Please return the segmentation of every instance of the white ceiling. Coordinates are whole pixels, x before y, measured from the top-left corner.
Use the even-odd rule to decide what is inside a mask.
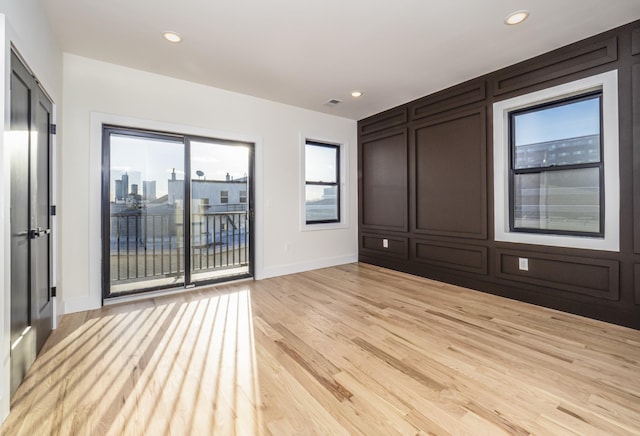
[[[640,0],[282,0],[41,0],[63,50],[67,52],[353,119],[360,119],[461,82],[640,18]],[[519,26],[505,26],[503,21],[507,14],[520,9],[530,10],[530,18]],[[179,44],[169,44],[160,37],[164,30],[176,30],[185,40]],[[356,89],[364,91],[363,97],[354,100],[349,93]],[[323,104],[330,99],[340,99],[342,103],[331,108]]]

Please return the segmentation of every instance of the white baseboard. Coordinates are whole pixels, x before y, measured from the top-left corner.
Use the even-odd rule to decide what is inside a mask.
[[[101,307],[101,301],[98,301],[96,305],[95,297],[88,296],[84,297],[80,297],[65,299],[62,305],[62,309],[61,313],[66,314],[74,313],[84,311],[90,310],[97,309]]]
[[[358,261],[358,253],[349,255],[322,259],[274,267],[265,267],[260,274],[256,274],[256,280],[260,280],[279,276],[298,273],[323,268],[353,263]]]
[[[312,270],[358,262],[358,253],[349,255],[320,259],[304,262],[273,267],[264,268],[261,272],[256,272],[255,280],[260,280],[285,275],[303,272]],[[67,299],[63,299],[59,313],[66,314],[96,309],[100,308],[101,304],[101,300],[96,300],[96,296],[85,296]],[[60,304],[59,298],[56,303]]]

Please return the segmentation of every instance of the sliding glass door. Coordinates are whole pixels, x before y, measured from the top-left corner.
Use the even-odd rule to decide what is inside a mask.
[[[249,273],[249,217],[248,213],[249,197],[249,148],[217,141],[191,140],[190,145],[191,169],[191,261],[192,281],[201,281],[227,275],[231,271],[238,273]]]
[[[105,127],[103,133],[103,283],[105,298],[132,293],[166,288],[190,286],[198,282],[202,283],[251,276],[251,223],[253,148],[251,144],[135,130],[115,127]]]

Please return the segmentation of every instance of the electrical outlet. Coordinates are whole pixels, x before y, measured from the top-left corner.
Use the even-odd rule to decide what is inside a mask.
[[[389,244],[388,239],[383,239],[382,242],[383,248],[389,248]]]
[[[519,269],[523,271],[528,271],[529,269],[528,258],[519,258]]]

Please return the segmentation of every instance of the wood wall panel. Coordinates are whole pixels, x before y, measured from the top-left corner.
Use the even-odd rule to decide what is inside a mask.
[[[636,55],[640,54],[640,28],[639,28],[632,30],[632,50],[631,55]]]
[[[360,121],[358,124],[358,130],[360,135],[368,135],[401,125],[407,123],[407,108],[403,108],[387,111]]]
[[[408,243],[408,239],[404,237],[385,236],[366,234],[361,234],[360,247],[361,252],[372,255],[401,259],[405,260],[409,258]],[[389,246],[385,248],[383,242],[385,239]]]
[[[470,104],[485,100],[486,96],[486,84],[485,80],[476,80],[436,93],[418,100],[409,105],[410,117],[414,120],[438,114]]]
[[[486,115],[483,107],[424,124],[414,130],[413,136],[415,144],[413,160],[415,167],[415,227],[414,232],[425,234],[486,239],[487,232],[486,205],[487,182],[486,177]]]
[[[487,247],[475,246],[438,241],[421,240],[412,240],[413,249],[412,252],[416,261],[434,266],[486,275],[487,273]]]
[[[605,260],[539,253],[504,250],[498,249],[496,253],[496,276],[508,280],[527,283],[558,290],[611,300],[619,300],[619,262]],[[519,257],[528,259],[528,271],[519,270]]]
[[[633,125],[633,193],[634,233],[633,239],[634,243],[634,252],[640,254],[640,122],[636,121]],[[634,120],[640,120],[640,64],[635,64],[632,68],[632,116]]]
[[[636,305],[640,305],[640,264],[635,264],[634,267],[634,290],[635,298],[634,300]]]
[[[504,73],[498,74],[494,82],[494,93],[498,95],[521,89],[582,71],[618,60],[617,45],[617,37],[610,37],[576,48],[571,46],[560,49],[548,55],[523,62],[516,67],[507,69]]]
[[[363,228],[398,231],[408,231],[408,156],[407,133],[406,129],[400,129],[360,141],[359,159],[360,165],[360,223]]]

